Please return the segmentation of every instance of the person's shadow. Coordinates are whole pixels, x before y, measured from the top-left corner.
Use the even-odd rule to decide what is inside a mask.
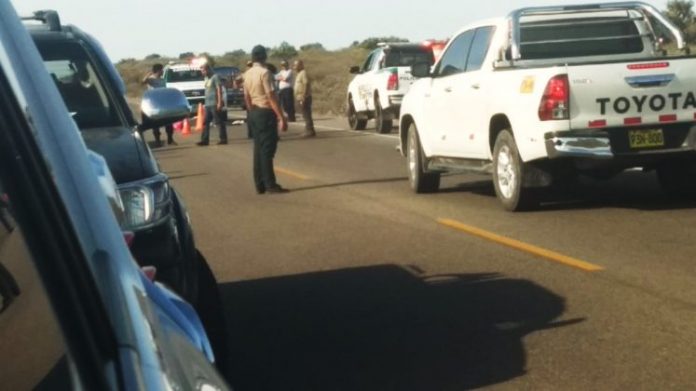
[[[552,323],[565,311],[564,299],[530,281],[508,278],[495,274],[477,274],[426,276],[415,268],[385,265],[224,284],[220,286],[228,324],[229,367],[226,376],[235,390],[462,390],[500,383],[525,374],[526,360],[522,338],[532,331],[577,323],[583,319]]]

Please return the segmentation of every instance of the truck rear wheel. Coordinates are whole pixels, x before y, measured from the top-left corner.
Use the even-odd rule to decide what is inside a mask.
[[[386,119],[386,114],[381,106],[378,96],[375,96],[375,117],[376,129],[378,133],[390,133],[393,127],[393,123],[391,119]]]
[[[367,123],[367,119],[363,119],[359,118],[354,106],[353,102],[351,98],[349,98],[348,103],[347,115],[350,129],[355,130],[365,130]]]
[[[523,181],[525,170],[525,165],[521,160],[514,138],[510,130],[503,130],[497,135],[493,152],[493,178],[496,195],[506,210],[511,211],[518,211],[530,209],[538,205],[538,201],[535,196],[534,189],[523,187]]]
[[[662,163],[657,168],[657,174],[658,180],[664,192],[673,197],[682,198],[696,198],[696,161],[690,160],[675,160]]]
[[[408,129],[407,157],[409,174],[409,182],[413,191],[417,193],[428,193],[435,192],[439,189],[440,179],[440,173],[430,173],[425,171],[425,158],[420,143],[416,126],[413,122]]]

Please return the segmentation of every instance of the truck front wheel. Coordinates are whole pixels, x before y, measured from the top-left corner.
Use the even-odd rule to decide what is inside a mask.
[[[493,178],[496,195],[506,210],[511,211],[518,211],[532,208],[539,204],[535,196],[534,189],[523,187],[523,181],[525,170],[525,165],[521,159],[513,136],[510,130],[503,130],[497,135],[493,152]]]
[[[435,192],[439,189],[440,179],[440,173],[432,173],[426,172],[425,165],[425,160],[420,143],[416,126],[413,122],[408,129],[407,155],[409,175],[409,182],[413,191],[417,193],[426,193]]]
[[[657,167],[657,174],[658,180],[664,192],[673,197],[684,198],[692,198],[696,197],[696,161],[690,160],[674,160],[663,163]]]

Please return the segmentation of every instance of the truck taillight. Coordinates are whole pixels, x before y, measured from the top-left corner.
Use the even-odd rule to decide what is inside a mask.
[[[550,79],[547,84],[538,109],[538,113],[540,121],[559,120],[565,120],[569,119],[569,94],[570,96],[568,76],[564,74],[557,75]]]
[[[398,74],[396,71],[392,71],[392,72],[389,77],[387,83],[387,90],[397,90],[399,89],[399,85]]]

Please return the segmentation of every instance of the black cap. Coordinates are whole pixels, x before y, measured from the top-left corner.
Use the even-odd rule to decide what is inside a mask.
[[[267,58],[267,54],[266,49],[264,46],[260,45],[255,45],[257,46],[254,46],[251,52],[251,56],[253,61],[256,62],[264,62]]]

